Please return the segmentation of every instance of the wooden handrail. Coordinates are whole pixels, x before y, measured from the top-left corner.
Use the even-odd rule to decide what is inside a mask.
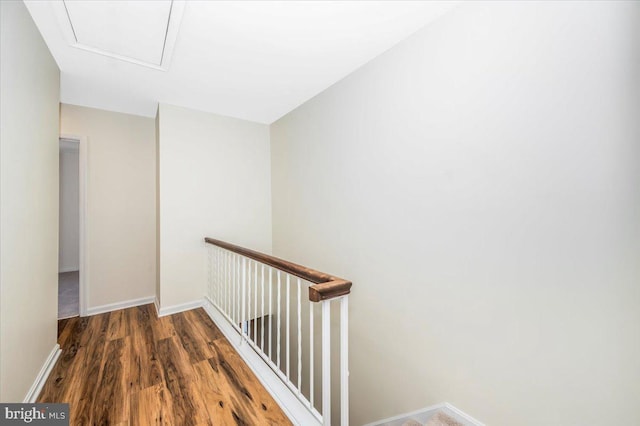
[[[318,302],[335,298],[349,294],[352,284],[350,281],[321,272],[266,254],[252,250],[219,240],[207,237],[204,238],[205,242],[225,249],[271,266],[295,276],[299,277],[315,284],[309,287],[309,300],[313,302]]]

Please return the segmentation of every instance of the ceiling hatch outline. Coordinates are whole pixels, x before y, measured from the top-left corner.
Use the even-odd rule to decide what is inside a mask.
[[[160,59],[157,63],[140,59],[83,43],[79,41],[67,5],[67,0],[52,2],[54,12],[58,21],[64,37],[69,46],[92,53],[161,71],[167,71],[171,62],[172,57],[184,11],[186,5],[186,1],[181,1],[171,0],[166,25],[164,32],[164,37]]]

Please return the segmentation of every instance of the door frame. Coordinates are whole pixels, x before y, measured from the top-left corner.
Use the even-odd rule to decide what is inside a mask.
[[[82,317],[87,316],[88,284],[88,243],[87,245],[88,231],[87,198],[88,174],[87,137],[68,134],[61,134],[59,138],[59,142],[66,141],[74,143],[78,143],[79,147],[79,241],[79,315]]]

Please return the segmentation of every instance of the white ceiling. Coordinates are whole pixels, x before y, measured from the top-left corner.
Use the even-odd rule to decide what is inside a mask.
[[[51,1],[31,0],[25,2],[61,70],[61,102],[153,117],[156,113],[158,101],[264,123],[271,123],[454,7],[456,2],[408,1],[316,1],[312,2],[272,1],[241,2],[237,1]]]

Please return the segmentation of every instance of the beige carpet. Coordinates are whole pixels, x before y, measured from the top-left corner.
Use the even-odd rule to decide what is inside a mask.
[[[441,412],[438,412],[428,420],[425,426],[463,426],[463,424],[457,421],[451,417]]]
[[[409,420],[405,422],[402,426],[464,426],[463,424],[457,421],[451,417],[442,412],[439,412],[434,415],[424,424],[420,422],[413,420]]]

